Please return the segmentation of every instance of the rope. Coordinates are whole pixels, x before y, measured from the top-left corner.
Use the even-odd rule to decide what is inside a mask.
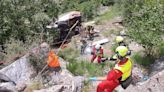
[[[62,43],[59,48],[58,52],[55,54],[58,55],[58,54],[60,50],[60,49],[64,43],[67,39],[69,35],[73,29],[77,24],[79,21],[75,21],[77,22],[75,23],[74,24],[70,29],[66,37],[65,38],[62,42]],[[38,74],[37,77],[42,74],[43,71],[47,68],[48,64],[46,64]]]

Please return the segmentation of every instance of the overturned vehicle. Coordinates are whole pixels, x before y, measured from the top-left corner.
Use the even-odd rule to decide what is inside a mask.
[[[53,21],[48,25],[47,24],[47,28],[56,28],[59,32],[58,38],[57,36],[54,40],[56,42],[62,42],[66,37],[68,34],[68,39],[69,39],[73,36],[77,34],[79,34],[80,29],[81,25],[81,13],[78,11],[70,11],[72,12],[68,12],[61,15],[59,15],[57,20]],[[70,34],[69,32],[70,30]]]

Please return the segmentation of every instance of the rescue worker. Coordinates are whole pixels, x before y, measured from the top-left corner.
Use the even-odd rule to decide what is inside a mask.
[[[101,59],[103,56],[103,49],[101,45],[100,44],[96,44],[93,49],[91,54],[93,55],[91,61],[91,62],[95,62],[94,61],[96,58],[97,57],[98,64],[99,63],[101,63]]]
[[[132,74],[131,76],[132,68],[132,62],[130,58],[126,57],[128,51],[127,47],[123,46],[120,46],[116,48],[117,58],[119,59],[117,63],[114,68],[110,71],[109,72],[106,78],[104,77],[103,79],[102,77],[98,78],[94,77],[90,78],[90,80],[103,80],[102,82],[98,84],[97,88],[97,92],[111,92],[119,85],[120,85],[125,89],[129,86],[132,80]]]
[[[58,57],[54,52],[52,49],[50,52],[49,50],[47,64],[48,64],[48,68],[50,72],[55,72],[53,71],[58,72],[61,70],[61,69]]]
[[[117,42],[119,46],[126,46],[126,45],[123,40],[125,39],[121,36],[117,36],[116,38],[116,42]]]
[[[50,48],[48,44],[44,42],[45,43],[43,43],[40,45],[43,51],[45,56],[48,56],[47,61],[48,68],[47,68],[49,72],[52,72],[50,73],[55,72],[59,72],[61,69],[60,64],[58,58],[58,57],[53,50],[50,50]]]
[[[79,40],[81,41],[82,45],[81,44],[81,49],[80,54],[83,55],[85,50],[87,46],[87,41],[84,39]]]
[[[116,42],[117,42],[119,46],[125,46],[129,49],[127,44],[124,42],[124,38],[121,36],[117,36],[116,38]],[[127,55],[131,55],[131,50],[128,50],[128,51]],[[115,56],[114,55],[114,57],[115,57]]]
[[[92,26],[88,26],[87,28],[89,40],[93,40],[94,34],[94,27]]]

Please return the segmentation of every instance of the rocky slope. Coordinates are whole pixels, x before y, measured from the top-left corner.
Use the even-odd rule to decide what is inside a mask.
[[[8,66],[0,70],[0,92],[23,92],[21,91],[28,92],[81,92],[82,88],[85,85],[83,84],[84,78],[80,76],[73,76],[66,68],[66,61],[64,61],[61,57],[60,59],[60,63],[62,68],[62,72],[57,74],[53,74],[52,76],[48,75],[45,76],[47,77],[40,76],[42,77],[35,77],[37,76],[37,72],[35,68],[36,66],[37,65],[33,65],[30,60],[30,56],[27,54],[14,62]],[[32,86],[35,80],[40,80],[41,82],[39,83],[43,83],[41,87],[40,86],[38,90],[35,90],[34,86]]]

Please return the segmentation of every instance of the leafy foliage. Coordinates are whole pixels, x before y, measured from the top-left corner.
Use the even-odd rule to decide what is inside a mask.
[[[6,48],[5,45],[10,39],[11,38],[15,40],[18,40],[23,42],[23,44],[26,44],[30,37],[33,41],[36,39],[32,39],[36,37],[41,39],[42,36],[44,39],[43,40],[49,42],[54,38],[57,33],[57,32],[51,30],[47,30],[46,27],[45,27],[52,17],[56,17],[60,14],[69,11],[74,10],[78,10],[82,12],[85,21],[86,20],[90,19],[97,15],[96,10],[97,12],[97,8],[101,5],[102,1],[103,0],[1,0],[0,3],[0,14],[1,12],[0,19],[0,51],[1,49],[3,50]],[[43,36],[41,34],[43,31]],[[41,42],[42,40],[40,40],[40,41]]]
[[[101,67],[101,65],[94,64],[90,64],[90,62],[88,61],[74,61],[74,62],[67,65],[68,70],[74,74],[75,75],[84,75],[85,73],[85,76],[102,76],[103,74],[102,69],[103,71],[103,67]]]
[[[137,63],[146,67],[147,66],[152,65],[150,64],[154,63],[154,58],[152,57],[147,56],[143,55],[143,56],[138,52],[139,53],[135,53],[132,57],[133,60]]]
[[[113,5],[115,2],[115,0],[102,0],[101,3],[105,6]]]
[[[61,2],[61,6],[60,7],[61,13],[73,10],[76,10],[81,11],[82,14],[84,18],[84,20],[87,20],[92,18],[97,15],[96,10],[97,12],[97,8],[101,5],[101,0],[64,0],[62,1]]]
[[[156,50],[154,50],[160,46],[162,42],[160,41],[162,40],[161,36],[164,35],[164,25],[163,27],[164,21],[164,8],[163,10],[164,4],[161,3],[160,0],[159,1],[155,0],[132,0],[134,1],[128,0],[121,0],[121,3],[123,3],[124,19],[124,23],[125,25],[128,29],[128,33],[132,39],[133,39],[137,42],[141,44],[145,49],[145,53],[150,56],[154,56]]]
[[[121,13],[119,9],[118,10],[118,6],[117,8],[115,4],[114,6],[110,7],[110,9],[106,12],[100,16],[99,16],[96,18],[95,19],[96,22],[101,24],[101,22],[106,21],[107,21],[114,18],[116,16],[121,15]]]
[[[76,50],[72,48],[67,48],[65,49],[59,53],[59,56],[63,58],[70,63],[68,64],[67,65],[67,69],[72,73],[75,75],[84,75],[85,73],[85,76],[100,76],[104,74],[103,70],[106,69],[108,69],[112,67],[112,64],[110,62],[102,64],[97,64],[91,63],[91,62],[87,60],[83,60],[77,59],[79,56],[79,52]]]
[[[17,1],[13,0],[4,0],[0,2],[1,15],[0,16],[1,32],[0,39],[1,37],[1,42],[4,42],[10,38],[8,37],[13,37],[16,39],[17,39],[21,40],[25,42],[26,40],[26,36],[33,36],[35,32],[36,33],[40,33],[41,30],[44,30],[44,26],[47,22],[49,20],[49,16],[57,16],[57,12],[56,7],[54,2],[53,4],[53,0],[49,0],[49,2],[46,2],[46,0],[41,0],[40,2],[34,1],[25,1],[21,0]],[[53,11],[47,11],[47,8],[54,8]],[[56,15],[53,15],[54,14]]]
[[[38,0],[40,1],[35,0],[31,1],[32,0],[23,1],[25,0],[1,0],[0,3],[0,14],[1,12],[0,19],[0,49],[5,51],[4,52],[8,55],[11,56],[15,54],[18,54],[28,49],[34,43],[32,42],[38,43],[42,41],[37,39],[39,38],[40,40],[41,34],[39,33],[43,32],[43,34],[45,34],[47,30],[45,29],[45,25],[50,21],[50,17],[59,15],[58,14],[58,9],[56,3],[55,4],[54,0]],[[15,41],[15,46],[14,44]]]

